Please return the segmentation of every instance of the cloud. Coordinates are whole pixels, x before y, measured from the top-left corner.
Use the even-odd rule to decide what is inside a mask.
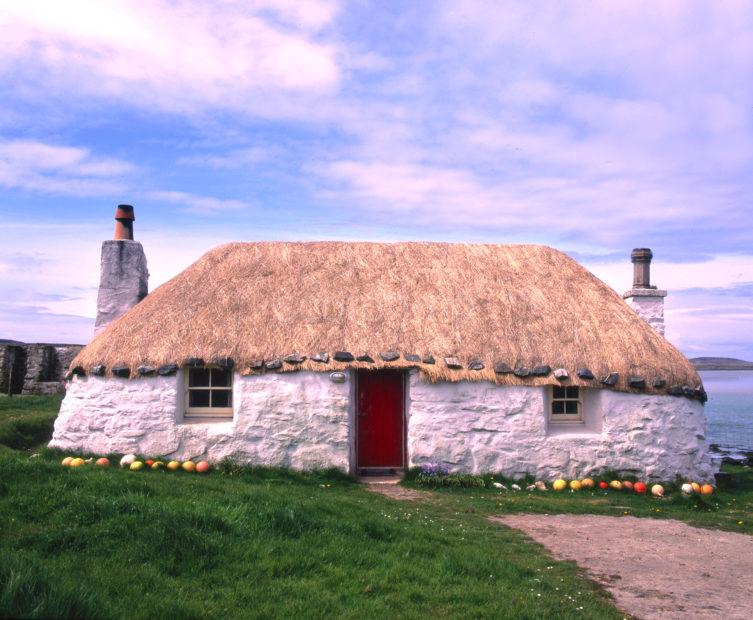
[[[153,200],[171,203],[180,205],[185,212],[203,215],[209,215],[223,212],[253,208],[252,204],[247,202],[231,199],[220,199],[213,197],[201,196],[179,191],[152,191],[147,194],[147,197]]]
[[[543,174],[545,168],[538,168],[539,174],[492,175],[469,167],[409,161],[365,161],[352,159],[332,162],[313,167],[320,180],[320,197],[330,202],[367,210],[372,217],[384,217],[397,224],[414,223],[444,231],[451,229],[497,231],[496,240],[503,241],[526,235],[529,241],[537,240],[562,246],[590,243],[609,248],[627,247],[634,235],[644,244],[655,238],[656,231],[668,231],[685,226],[687,221],[717,223],[720,212],[734,213],[743,207],[729,208],[726,193],[721,188],[703,195],[692,185],[685,187],[667,186],[666,179],[626,178],[608,175],[589,175],[584,169],[582,177],[554,173]]]
[[[651,282],[656,285],[675,294],[691,295],[695,292],[701,292],[716,296],[728,296],[738,294],[753,295],[751,288],[753,280],[753,254],[722,254],[703,260],[693,260],[694,256],[692,252],[687,253],[683,262],[670,261],[660,253],[654,252],[654,257],[651,267]],[[632,265],[629,258],[629,248],[622,257],[616,256],[605,262],[594,258],[585,258],[581,260],[595,274],[619,292],[623,292],[629,289],[632,282]]]
[[[255,166],[261,163],[268,162],[275,152],[275,149],[266,147],[246,147],[248,148],[233,149],[227,152],[220,154],[205,154],[180,157],[177,162],[179,165],[204,166],[216,169],[237,169],[249,166]]]
[[[549,243],[574,254],[620,292],[630,287],[629,249],[649,245],[655,251],[654,280],[671,292],[667,300],[668,334],[687,351],[719,347],[747,329],[743,321],[750,299],[744,284],[752,281],[753,227],[748,226],[753,164],[753,15],[747,2],[629,1],[542,4],[454,0],[383,6],[367,3],[279,0],[200,2],[171,1],[82,3],[4,2],[0,8],[0,77],[8,89],[0,119],[18,135],[36,135],[52,116],[57,134],[70,135],[71,148],[48,138],[0,155],[0,182],[4,187],[82,195],[128,191],[149,204],[155,217],[181,209],[209,217],[183,218],[185,231],[193,218],[222,241],[237,238],[239,214],[254,208],[253,238],[332,233],[341,238],[407,238]],[[48,268],[70,287],[95,284],[98,240],[88,239],[86,274],[65,274],[47,264],[34,279],[42,293],[65,294],[45,272]],[[195,257],[177,244],[153,261],[167,278]],[[141,168],[96,155],[114,144]],[[164,242],[155,233],[149,262]],[[209,240],[196,236],[192,248],[207,247]],[[724,313],[720,297],[734,304]],[[136,192],[130,176],[141,175]],[[129,127],[127,137],[112,128]]]
[[[338,6],[333,2],[314,0],[304,3],[273,0],[250,2],[195,2],[158,0],[144,4],[120,0],[49,2],[8,1],[0,4],[0,44],[3,49],[0,70],[20,94],[28,93],[35,97],[50,91],[71,98],[114,98],[138,107],[190,114],[215,107],[249,111],[282,93],[321,94],[337,89],[340,79],[336,47],[319,40],[317,34],[333,20]]]
[[[129,163],[121,160],[93,156],[88,148],[54,145],[32,140],[0,140],[0,185],[11,188],[17,188],[52,193],[80,196],[110,195],[122,192],[126,188],[122,179],[136,171],[136,167]]]
[[[651,279],[658,287],[669,291],[665,301],[665,314],[666,336],[673,344],[690,356],[709,355],[738,357],[753,360],[753,333],[750,329],[753,319],[753,255],[719,255],[708,260],[677,263],[664,260],[656,255],[652,264]],[[632,265],[627,252],[620,262],[586,262],[585,266],[620,294],[629,290],[632,280]]]
[[[490,240],[529,239],[575,250],[590,246],[605,252],[649,243],[679,261],[692,236],[695,252],[704,255],[731,251],[750,252],[753,228],[738,225],[747,218],[748,197],[753,189],[748,172],[753,166],[753,94],[747,77],[753,72],[753,15],[745,3],[715,4],[667,1],[660,9],[645,2],[534,5],[517,2],[457,2],[438,3],[439,13],[426,12],[421,27],[412,23],[415,45],[400,47],[401,59],[376,79],[367,98],[352,101],[339,123],[353,138],[308,163],[305,171],[316,179],[319,201],[363,212],[372,222],[477,235],[484,230]],[[397,44],[388,37],[383,46]]]
[[[8,252],[7,249],[4,255],[0,256],[0,275],[9,275],[21,270],[36,269],[43,267],[50,262],[41,252]]]

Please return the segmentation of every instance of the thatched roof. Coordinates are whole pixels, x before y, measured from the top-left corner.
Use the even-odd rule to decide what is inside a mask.
[[[299,242],[227,243],[207,253],[194,264],[155,291],[98,335],[71,363],[89,372],[94,366],[129,366],[133,377],[140,366],[181,365],[187,357],[209,361],[230,357],[242,373],[417,366],[428,380],[484,380],[513,385],[558,384],[552,373],[536,377],[494,372],[503,362],[513,368],[544,366],[568,370],[567,384],[599,387],[609,373],[620,374],[614,389],[629,391],[628,377],[643,377],[646,382],[645,392],[663,392],[673,385],[700,386],[698,373],[684,356],[631,310],[619,295],[567,255],[545,246],[429,243]],[[261,361],[283,360],[292,353],[307,357],[302,363],[283,362],[278,370],[257,369]],[[374,362],[343,362],[332,359],[336,351],[369,356]],[[379,356],[388,350],[400,353],[398,360],[387,362]],[[583,367],[591,370],[596,379],[581,379],[575,373]],[[329,354],[326,363],[311,360],[319,351]],[[451,368],[444,358],[457,358],[462,368]],[[482,370],[468,368],[473,361],[483,364]],[[666,387],[653,387],[656,378],[666,382]]]

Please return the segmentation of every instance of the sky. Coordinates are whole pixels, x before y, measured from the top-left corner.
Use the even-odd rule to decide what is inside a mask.
[[[640,1],[586,2],[258,0],[230,1],[2,0],[0,14],[0,337],[32,342],[87,342],[93,334],[101,241],[111,238],[116,204],[134,204],[136,238],[143,243],[149,263],[151,290],[171,278],[215,245],[228,241],[341,239],[547,244],[567,252],[622,294],[632,285],[631,248],[653,248],[652,281],[670,292],[666,300],[667,337],[688,356],[715,355],[753,359],[753,5],[749,2]]]

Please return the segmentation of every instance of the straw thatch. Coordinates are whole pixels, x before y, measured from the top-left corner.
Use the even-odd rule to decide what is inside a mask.
[[[195,357],[208,361],[225,357],[232,358],[239,372],[250,373],[260,360],[281,360],[294,352],[308,358],[301,363],[283,363],[279,371],[393,367],[417,367],[432,381],[486,380],[511,385],[557,384],[553,375],[520,378],[512,374],[495,374],[494,362],[505,362],[513,368],[543,365],[568,369],[570,385],[601,386],[600,379],[610,373],[620,373],[614,389],[629,390],[628,376],[644,376],[649,393],[657,377],[671,385],[701,385],[695,369],[683,355],[635,314],[613,290],[563,253],[544,246],[427,243],[267,242],[226,244],[215,249],[154,292],[97,336],[71,363],[88,371],[95,365],[129,365],[133,376],[140,365],[156,367]],[[332,359],[336,350],[371,356],[373,362],[339,362]],[[434,356],[435,365],[404,359],[411,354]],[[597,379],[584,381],[575,375],[578,368],[589,368]],[[395,361],[385,362],[379,354],[392,349],[402,355]],[[327,364],[310,360],[318,351],[330,354]],[[455,357],[463,368],[449,368],[444,359]],[[468,369],[473,361],[484,364],[481,370]]]

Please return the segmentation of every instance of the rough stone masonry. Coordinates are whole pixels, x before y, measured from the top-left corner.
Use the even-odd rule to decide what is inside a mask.
[[[0,343],[0,394],[52,394],[65,392],[64,374],[70,363],[84,345],[70,344],[27,343],[13,342],[11,343]]]
[[[631,260],[634,266],[634,272],[633,287],[622,296],[633,310],[661,335],[665,335],[664,312],[664,299],[667,295],[667,291],[659,289],[650,283],[650,266],[653,254],[650,248],[635,248],[631,254]]]
[[[105,329],[109,324],[145,298],[148,293],[148,273],[146,257],[141,243],[133,240],[133,228],[134,214],[133,207],[129,205],[119,205],[116,212],[116,220],[115,239],[103,241],[101,257],[101,273],[97,304],[97,315],[95,323],[95,336]]]

